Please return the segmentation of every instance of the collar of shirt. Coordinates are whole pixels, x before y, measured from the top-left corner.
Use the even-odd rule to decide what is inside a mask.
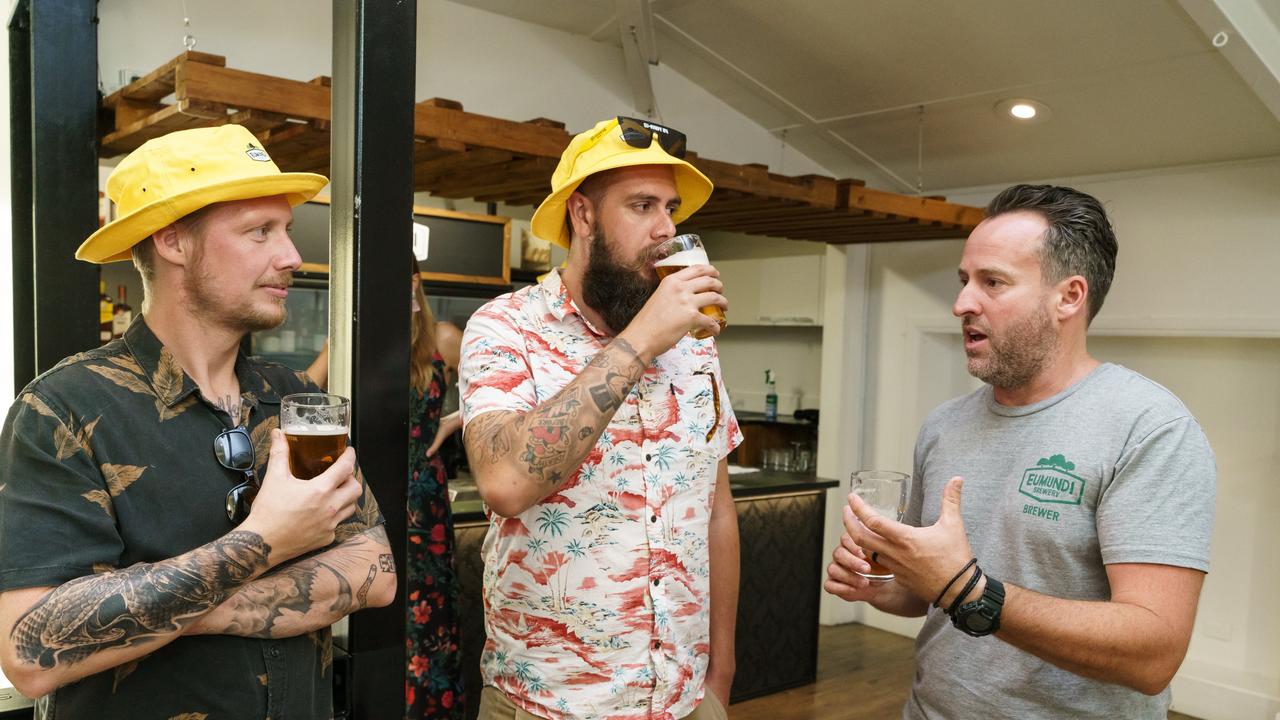
[[[546,275],[541,283],[547,293],[547,297],[555,299],[549,305],[550,312],[556,320],[562,321],[570,314],[575,315],[579,318],[590,332],[598,338],[608,337],[608,334],[596,328],[579,308],[574,300],[570,295],[561,275],[560,268],[556,268]]]
[[[124,341],[160,402],[171,408],[199,389],[195,382],[178,363],[175,357],[162,343],[145,322],[145,316],[139,316],[133,320],[124,335]],[[243,402],[253,409],[259,402],[279,405],[280,397],[276,391],[258,371],[250,364],[242,351],[237,351],[235,370]]]

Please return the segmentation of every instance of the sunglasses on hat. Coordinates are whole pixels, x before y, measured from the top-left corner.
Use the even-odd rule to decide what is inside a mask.
[[[655,138],[660,147],[670,155],[677,158],[685,158],[687,139],[685,134],[679,131],[659,124],[644,120],[621,116],[617,118],[623,141],[629,146],[639,149],[647,149]]]
[[[617,115],[616,120],[621,134],[621,138],[628,146],[638,149],[647,149],[656,139],[660,147],[672,157],[683,159],[686,153],[687,139],[686,135],[680,131],[649,121]],[[606,126],[590,138],[578,153],[579,157],[605,137],[612,128]]]

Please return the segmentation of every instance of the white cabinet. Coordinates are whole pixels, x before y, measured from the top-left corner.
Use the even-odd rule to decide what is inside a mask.
[[[792,256],[712,261],[720,272],[729,306],[728,318],[730,326],[821,326],[823,301],[823,255],[797,255]]]

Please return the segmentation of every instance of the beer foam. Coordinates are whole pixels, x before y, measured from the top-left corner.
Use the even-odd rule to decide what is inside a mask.
[[[346,435],[348,431],[347,427],[342,425],[320,425],[301,424],[297,425],[289,425],[282,428],[283,432],[290,435],[299,436],[323,436]]]
[[[694,265],[710,265],[704,248],[694,248],[692,249],[684,250],[659,261],[654,264],[655,267],[671,266],[686,267]]]

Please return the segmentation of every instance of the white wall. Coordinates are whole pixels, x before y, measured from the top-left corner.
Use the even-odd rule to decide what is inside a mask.
[[[1123,175],[1055,180],[1093,194],[1108,206],[1121,247],[1115,282],[1092,332],[1091,352],[1100,359],[1117,361],[1146,374],[1177,392],[1201,422],[1218,457],[1219,485],[1211,571],[1206,580],[1190,650],[1174,686],[1174,708],[1208,719],[1271,718],[1280,710],[1280,623],[1273,612],[1280,587],[1273,548],[1280,546],[1280,494],[1275,477],[1280,458],[1280,292],[1273,276],[1280,263],[1280,158],[1244,163]],[[976,386],[963,370],[964,360],[950,306],[958,286],[955,274],[961,241],[873,246],[870,264],[865,464],[881,467],[909,467],[916,429],[933,405]],[[864,613],[867,623],[911,635],[918,623],[886,619],[873,611]],[[982,206],[1000,187],[948,193],[954,201]]]
[[[779,414],[789,415],[799,408],[818,408],[821,391],[823,327],[750,326],[736,320],[746,316],[734,310],[735,290],[731,285],[725,288],[729,302],[728,327],[717,340],[725,382],[735,409],[763,412],[765,399],[764,371],[771,368],[776,373]],[[770,258],[825,254],[825,244],[717,231],[704,233],[704,240],[712,263],[727,260],[757,260],[765,264]],[[812,278],[816,287],[822,278]]]

